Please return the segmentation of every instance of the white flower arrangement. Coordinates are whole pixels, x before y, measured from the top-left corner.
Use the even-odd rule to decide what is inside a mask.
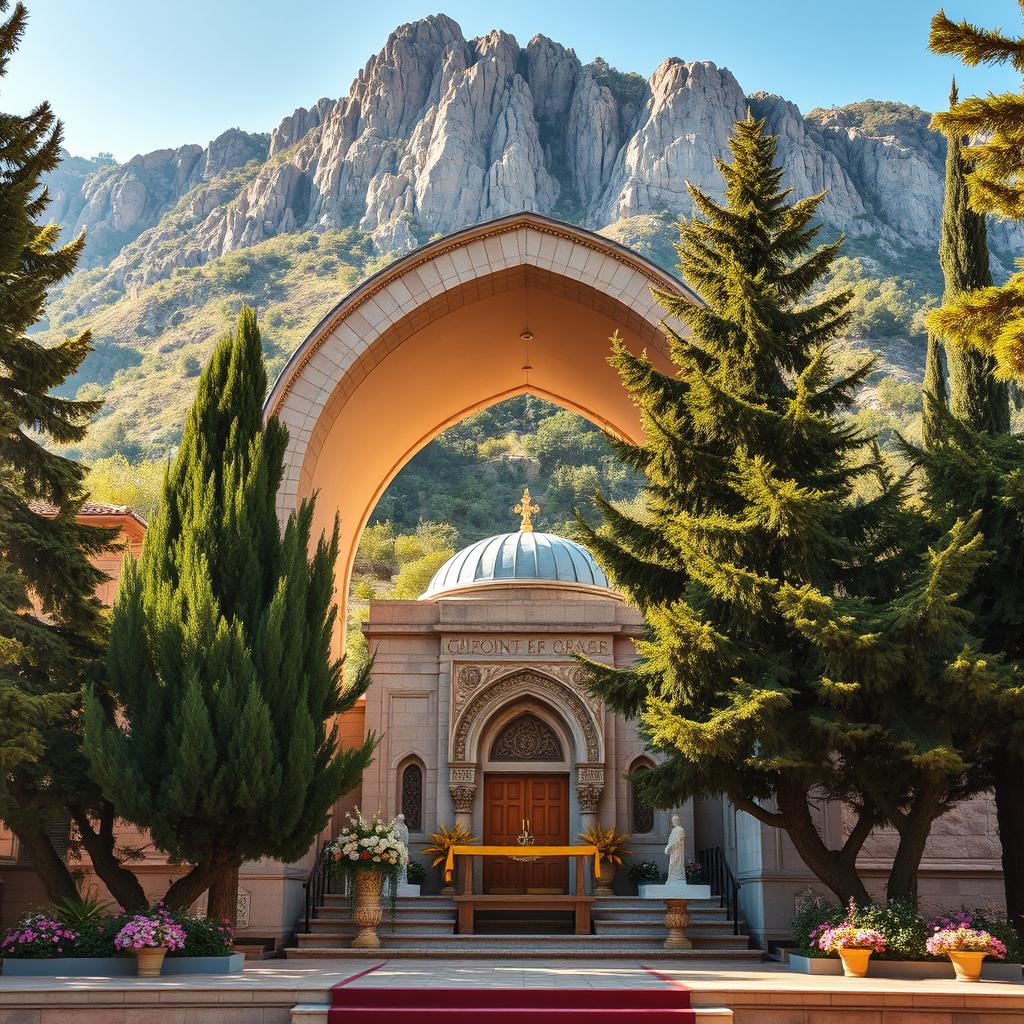
[[[393,908],[399,883],[403,879],[408,859],[408,850],[395,831],[394,820],[385,822],[376,814],[368,821],[357,807],[354,812],[346,815],[347,823],[332,842],[325,847],[325,854],[333,875],[346,883],[351,894],[352,888],[351,881],[356,871],[366,869],[377,871],[385,875]]]

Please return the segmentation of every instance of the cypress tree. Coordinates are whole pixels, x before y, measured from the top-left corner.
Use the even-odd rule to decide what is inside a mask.
[[[89,781],[79,735],[84,688],[100,679],[107,624],[94,590],[106,578],[89,559],[109,547],[115,531],[86,526],[76,520],[85,499],[83,467],[52,449],[81,440],[100,403],[68,400],[51,392],[77,371],[91,348],[89,332],[46,346],[27,332],[44,316],[47,291],[73,272],[84,245],[84,235],[60,246],[57,226],[41,221],[50,200],[40,176],[58,166],[62,127],[45,101],[25,115],[0,115],[0,415],[0,764],[0,816],[16,834],[53,900],[76,896],[78,891],[61,852],[55,848],[48,824],[66,825],[73,818],[97,871],[117,898],[129,906],[144,900],[143,890],[115,854],[113,810]],[[4,75],[26,27],[26,10],[20,2],[0,26],[0,78]],[[0,14],[9,11],[7,0],[0,0]]]
[[[958,209],[964,198],[961,178],[966,181],[970,209],[980,215],[990,212],[1006,219],[1024,220],[1024,152],[1019,143],[1024,134],[1024,106],[1019,92],[956,100],[949,111],[934,115],[931,126],[949,138],[952,154],[947,156],[947,209],[954,222],[949,244],[942,248],[947,292],[942,306],[928,315],[928,325],[937,335],[966,349],[973,348],[994,358],[1001,377],[1024,379],[1024,272],[1018,271],[1001,286],[992,287],[986,260],[981,260],[977,245],[984,244],[984,221],[966,219]],[[931,22],[930,46],[933,52],[959,56],[966,65],[1011,63],[1018,71],[1024,71],[1024,40],[962,22],[954,24],[941,10]],[[963,398],[968,412],[980,402],[973,390],[980,378],[975,369],[966,371],[973,387],[964,389]],[[982,140],[961,149],[953,143],[968,137]],[[963,161],[971,168],[965,175]],[[952,273],[954,288],[950,295]]]
[[[933,406],[945,409],[948,403],[942,356],[943,350],[942,341],[932,332],[928,333],[923,385],[922,428],[922,439],[925,446],[930,446],[934,441],[936,412]]]
[[[210,885],[210,914],[234,919],[239,863],[266,855],[290,861],[302,855],[325,824],[333,801],[356,783],[372,755],[373,737],[357,750],[338,749],[334,717],[353,705],[368,685],[368,673],[342,695],[340,661],[329,652],[336,613],[333,596],[338,527],[309,554],[313,501],[304,502],[280,533],[274,500],[282,477],[287,431],[274,417],[263,423],[262,404],[267,382],[255,315],[244,309],[236,332],[220,341],[201,377],[176,459],[167,472],[160,510],[147,533],[140,561],[126,568],[115,605],[107,668],[116,706],[89,700],[85,743],[97,778],[122,815],[150,832],[158,847],[194,866],[168,890],[167,903],[184,907]]]
[[[676,376],[664,376],[616,340],[611,358],[642,417],[646,438],[640,445],[614,442],[623,459],[647,477],[643,516],[627,515],[602,498],[603,527],[582,526],[590,544],[617,584],[645,615],[649,633],[637,647],[639,663],[626,671],[590,664],[592,690],[613,708],[638,720],[647,741],[665,759],[641,781],[653,803],[668,807],[686,798],[724,793],[737,808],[787,832],[807,866],[842,899],[868,897],[855,860],[873,826],[895,821],[895,811],[912,813],[894,889],[916,885],[915,849],[935,816],[957,793],[959,761],[946,760],[941,794],[933,798],[912,769],[919,752],[910,735],[920,722],[897,717],[908,703],[895,685],[865,684],[829,672],[871,641],[851,625],[844,652],[827,648],[813,623],[829,617],[810,598],[844,594],[867,619],[894,622],[899,612],[885,603],[898,593],[918,615],[924,615],[908,596],[913,588],[945,600],[974,566],[972,537],[953,539],[959,572],[945,573],[904,553],[921,531],[903,504],[904,482],[890,478],[876,451],[840,416],[871,364],[835,380],[827,346],[848,325],[848,293],[806,301],[837,255],[841,240],[810,251],[818,229],[811,224],[822,194],[790,203],[764,122],[747,117],[730,140],[731,162],[718,162],[726,184],[724,205],[689,187],[699,217],[680,225],[679,270],[704,303],[659,294],[668,317],[690,328],[686,339],[665,326]],[[839,848],[827,847],[815,823],[815,804],[823,795],[845,800],[855,811],[855,825]],[[933,681],[960,652],[946,642],[931,653],[925,676]]]
[[[992,286],[985,216],[970,209],[962,139],[950,135],[947,139],[945,187],[939,254],[944,280],[943,303],[953,303],[965,293]],[[1009,430],[1010,416],[1008,385],[994,378],[996,364],[993,357],[974,348],[966,348],[954,342],[945,348],[949,375],[949,401],[952,414],[970,429],[998,433]],[[954,80],[950,96],[950,107],[954,108],[959,100]]]

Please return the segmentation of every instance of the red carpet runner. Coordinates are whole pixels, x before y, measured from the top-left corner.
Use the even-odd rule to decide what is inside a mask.
[[[695,1024],[688,990],[680,986],[660,988],[588,988],[576,989],[554,988],[437,988],[363,987],[343,983],[332,989],[332,1006],[328,1014],[328,1024],[418,1024],[451,1024],[459,1020],[497,1024],[631,1024],[641,1018],[644,1024]]]

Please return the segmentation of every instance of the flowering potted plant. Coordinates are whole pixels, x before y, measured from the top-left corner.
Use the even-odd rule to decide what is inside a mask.
[[[878,930],[860,927],[847,921],[835,926],[826,926],[821,929],[817,939],[819,948],[826,953],[836,953],[841,958],[845,975],[851,977],[863,977],[867,975],[869,958],[873,952],[884,953],[886,948],[885,938]]]
[[[0,957],[37,958],[46,958],[62,956],[79,940],[79,933],[68,925],[45,914],[31,914],[21,919],[16,926],[5,935],[0,943]]]
[[[989,955],[1002,960],[1006,955],[1006,945],[987,931],[971,928],[968,923],[957,923],[950,927],[936,927],[926,943],[927,952],[934,956],[947,955],[952,962],[957,981],[975,982],[979,980],[984,958]]]
[[[134,915],[120,929],[114,939],[114,946],[118,951],[136,954],[137,972],[140,977],[156,977],[160,975],[164,959],[168,951],[182,950],[187,942],[184,928],[172,918],[168,912],[159,907],[156,911],[143,915]]]
[[[702,863],[697,861],[689,861],[685,867],[686,880],[688,884],[695,885],[706,885],[708,882],[705,869]]]
[[[454,846],[471,845],[476,842],[475,837],[460,824],[455,824],[451,829],[441,826],[437,832],[429,834],[433,845],[424,848],[423,853],[427,855],[433,855],[432,867],[442,866],[442,872],[450,848]],[[447,895],[454,894],[455,888],[453,884],[442,881],[441,895]]]
[[[344,881],[354,902],[353,921],[359,929],[351,944],[355,948],[376,948],[381,945],[376,930],[382,918],[380,899],[383,886],[387,881],[393,913],[396,905],[397,890],[408,861],[408,851],[396,832],[393,822],[384,822],[376,814],[368,821],[357,808],[354,815],[347,815],[347,823],[327,850],[333,874]]]
[[[617,866],[622,864],[622,858],[630,855],[630,851],[624,849],[624,844],[629,839],[629,834],[617,832],[613,825],[604,829],[600,823],[596,823],[578,836],[587,844],[597,847],[600,855],[601,866],[599,875],[596,880],[595,895],[602,896],[613,895],[611,887]]]

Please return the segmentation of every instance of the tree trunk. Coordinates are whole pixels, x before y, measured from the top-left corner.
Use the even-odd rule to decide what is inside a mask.
[[[207,915],[217,921],[227,921],[233,929],[237,924],[237,907],[239,876],[239,865],[235,864],[224,868],[213,878],[209,890]]]
[[[46,826],[46,814],[30,792],[13,780],[8,780],[6,788],[11,797],[6,822],[17,837],[21,846],[27,853],[33,868],[43,883],[51,902],[80,898],[78,887],[64,859],[57,852]]]
[[[863,844],[875,823],[875,818],[866,812],[861,812],[855,827],[840,850],[829,849],[824,843],[815,825],[811,814],[808,789],[800,779],[783,777],[776,786],[777,813],[771,813],[746,800],[733,800],[738,809],[746,811],[765,823],[781,829],[788,834],[802,860],[821,882],[831,890],[843,904],[852,899],[859,903],[869,903],[870,897],[857,871],[856,859]]]
[[[163,897],[162,901],[169,910],[180,910],[187,909],[209,886],[219,868],[210,861],[205,861],[193,866],[187,874],[175,880],[169,887]]]
[[[843,905],[852,898],[859,903],[869,902],[870,897],[856,869],[856,856],[863,839],[854,850],[848,843],[840,850],[829,849],[823,842],[811,814],[806,788],[787,780],[778,786],[777,797],[780,812],[786,820],[786,829],[795,847],[807,866],[836,896]]]
[[[902,814],[894,812],[892,818],[899,834],[899,842],[890,871],[886,889],[887,900],[904,900],[913,903],[916,907],[918,892],[918,879],[920,864],[933,822],[941,814],[945,792],[944,786],[929,780],[919,785],[909,810]]]
[[[21,815],[11,815],[20,819],[7,822],[27,853],[32,867],[43,883],[51,902],[56,903],[66,899],[75,900],[80,896],[78,888],[65,862],[57,853],[50,837],[46,831],[41,816],[31,820],[21,820]]]
[[[130,911],[145,912],[149,906],[149,900],[138,878],[116,857],[116,842],[114,834],[115,817],[113,805],[104,801],[96,830],[87,815],[80,809],[72,807],[71,814],[79,829],[84,847],[89,856],[95,871],[119,905]]]
[[[995,782],[994,786],[997,820],[1002,850],[1002,863],[1007,915],[1019,935],[1024,939],[1024,756],[1004,749],[993,764]]]

